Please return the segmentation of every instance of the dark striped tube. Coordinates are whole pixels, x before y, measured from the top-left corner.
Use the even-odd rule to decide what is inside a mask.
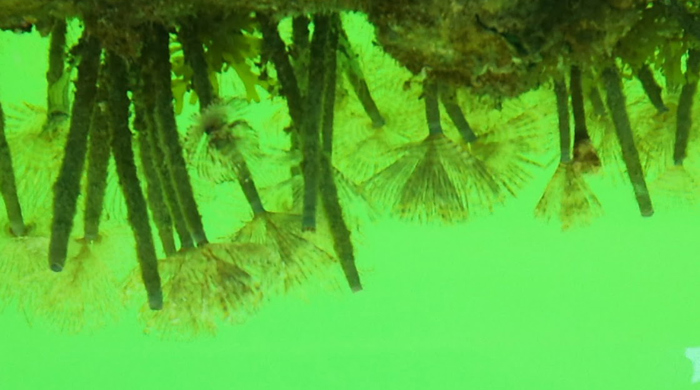
[[[338,36],[341,27],[339,16],[335,13],[332,17],[331,31],[329,35],[328,50],[326,57],[326,84],[323,107],[323,141],[324,147],[320,160],[321,186],[320,196],[329,221],[329,227],[333,237],[334,247],[349,286],[353,292],[362,291],[362,286],[359,274],[355,264],[354,250],[351,238],[351,233],[346,224],[343,215],[334,178],[332,162],[332,141],[335,98],[336,66]]]
[[[556,77],[554,80],[554,89],[556,100],[560,140],[560,163],[566,163],[570,162],[572,158],[571,145],[571,133],[570,128],[569,105],[568,103],[569,97],[567,90],[566,83],[563,77]]]
[[[43,131],[50,131],[55,130],[55,124],[68,116],[70,108],[68,96],[68,84],[64,74],[65,73],[66,41],[67,25],[65,19],[56,19],[52,28],[50,40],[47,79],[48,86],[47,93],[47,120],[43,127]]]
[[[677,111],[676,126],[676,132],[674,146],[674,165],[682,165],[686,155],[690,131],[692,124],[692,106],[698,83],[698,74],[700,71],[700,52],[697,50],[690,50],[688,54],[686,77],[686,81],[682,88]]]
[[[353,50],[341,23],[339,34],[339,53],[344,57],[343,66],[346,75],[366,113],[370,118],[375,128],[382,127],[386,122],[373,99],[356,55]]]
[[[656,81],[654,77],[653,73],[647,64],[644,64],[637,72],[637,77],[641,84],[647,96],[659,113],[663,113],[669,110],[665,105],[662,98],[662,89]]]
[[[134,124],[134,128],[138,134],[137,138],[140,161],[146,181],[146,189],[148,205],[152,213],[155,225],[156,225],[164,252],[168,256],[174,255],[177,250],[173,235],[173,223],[168,206],[167,202],[164,198],[163,190],[152,155],[152,150],[149,138],[149,132],[154,130],[148,126],[148,122],[141,94],[138,87],[135,87],[133,100],[135,113]],[[189,233],[185,228],[185,232],[189,238]]]
[[[434,135],[443,134],[443,130],[441,124],[440,112],[438,100],[438,85],[436,80],[429,76],[427,76],[423,83],[423,97],[425,106],[426,120],[429,130],[429,135]]]
[[[164,200],[178,236],[181,248],[187,249],[196,247],[182,213],[180,204],[179,204],[166,158],[160,143],[156,122],[154,117],[155,107],[155,90],[151,74],[143,66],[140,70],[141,78],[141,83],[134,96],[137,105],[143,99],[145,128],[147,131],[145,140],[149,146],[149,150],[160,184]]]
[[[581,69],[575,65],[571,67],[570,76],[570,83],[571,103],[574,120],[574,148],[582,142],[589,139],[589,135],[586,122],[582,80],[582,74]]]
[[[24,236],[27,232],[27,226],[25,225],[19,200],[17,192],[15,179],[10,149],[6,139],[4,128],[5,123],[2,106],[0,103],[0,189],[4,202],[10,225],[11,232],[16,236]]]
[[[303,92],[308,84],[308,72],[310,41],[310,33],[309,29],[310,19],[305,15],[299,15],[292,18],[292,42],[290,46],[289,55],[293,64],[298,85],[300,89],[302,100],[303,98]]]
[[[197,206],[179,139],[173,106],[173,98],[171,86],[171,70],[168,31],[162,26],[156,25],[151,30],[144,44],[144,53],[151,58],[150,66],[153,78],[156,97],[155,106],[155,117],[159,136],[160,144],[163,148],[179,204],[187,226],[197,246],[203,245],[208,242]]]
[[[103,111],[101,103],[107,100],[107,92],[105,83],[101,82],[98,88],[96,100],[97,104],[93,107],[92,118],[89,133],[89,140],[87,160],[87,188],[85,202],[84,225],[84,239],[89,242],[98,239],[100,222],[102,212],[107,181],[109,159],[111,155],[110,144],[110,134],[107,113]]]
[[[316,214],[319,185],[320,131],[323,95],[324,91],[326,67],[325,60],[327,53],[327,45],[330,28],[330,16],[320,14],[313,17],[315,28],[310,47],[309,84],[304,112],[305,116],[300,136],[303,159],[302,171],[304,179],[304,192],[302,218],[302,230],[316,230]]]
[[[209,71],[205,56],[203,45],[197,30],[196,21],[193,17],[181,23],[178,33],[178,39],[182,46],[185,60],[193,70],[193,77],[194,89],[198,96],[200,108],[200,112],[204,111],[216,98],[214,89],[209,78]]]
[[[612,116],[613,121],[622,150],[622,154],[641,214],[643,216],[652,216],[654,212],[637,150],[634,141],[633,135],[626,108],[626,100],[623,92],[621,79],[618,70],[614,65],[605,69],[602,74],[607,92],[607,102],[608,108]]]
[[[477,137],[466,118],[458,103],[456,92],[452,87],[445,84],[440,84],[440,94],[441,100],[450,119],[457,128],[464,141],[468,143],[476,142]]]
[[[153,310],[158,310],[162,308],[163,300],[156,254],[150,227],[146,202],[141,190],[136,170],[131,142],[131,133],[129,127],[129,99],[127,95],[128,78],[126,64],[124,60],[116,54],[108,52],[106,58],[106,65],[109,94],[108,92],[109,120],[113,135],[111,145],[115,160],[120,184],[126,201],[128,218],[136,241],[136,250],[142,277],[148,296],[149,307]]]
[[[589,101],[590,101],[596,115],[600,117],[606,116],[607,112],[602,98],[599,89],[596,85],[590,88],[588,95]]]
[[[81,59],[78,69],[78,75],[69,131],[66,142],[64,156],[58,177],[54,185],[53,216],[49,249],[49,265],[53,271],[58,272],[62,270],[66,260],[68,243],[73,224],[80,188],[80,182],[84,167],[92,109],[95,101],[101,49],[98,40],[85,31],[79,45]]]
[[[279,34],[277,25],[269,16],[262,13],[257,13],[256,17],[260,23],[261,30],[263,35],[264,50],[267,56],[269,55],[276,69],[281,88],[280,92],[286,99],[289,111],[293,124],[297,131],[301,128],[303,117],[303,102],[301,92],[292,66],[288,57],[286,47]]]

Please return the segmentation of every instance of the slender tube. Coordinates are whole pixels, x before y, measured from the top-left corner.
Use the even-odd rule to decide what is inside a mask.
[[[148,296],[149,307],[153,310],[158,310],[162,308],[163,300],[156,254],[150,227],[146,202],[140,187],[135,165],[131,142],[131,133],[129,127],[129,99],[127,95],[127,87],[128,83],[126,63],[122,58],[112,52],[108,52],[106,58],[106,66],[109,89],[108,100],[110,125],[113,133],[111,145],[115,159],[120,185],[126,201],[128,218],[136,241],[136,250],[142,277]]]
[[[199,99],[200,112],[202,112],[217,98],[213,86],[209,77],[209,69],[205,57],[203,45],[198,33],[195,19],[189,17],[188,20],[182,22],[178,34],[178,38],[182,46],[185,60],[193,70],[193,79],[194,89]]]
[[[107,92],[105,83],[101,82],[98,87],[96,100],[97,104],[94,105],[89,133],[89,140],[87,160],[87,188],[85,202],[84,225],[84,239],[89,242],[97,240],[99,236],[99,226],[102,212],[107,181],[109,159],[111,155],[110,146],[110,134],[107,114],[103,109],[102,103],[107,100]]]
[[[303,92],[308,85],[307,72],[309,60],[310,38],[310,33],[309,29],[310,19],[305,15],[294,16],[292,20],[292,42],[289,53],[294,66],[298,84],[303,97]]]
[[[358,56],[353,50],[346,33],[341,24],[339,34],[339,51],[342,60],[341,63],[346,75],[366,113],[372,121],[373,127],[378,128],[382,127],[386,122],[372,97],[367,83],[358,60]]]
[[[700,71],[700,50],[690,49],[688,55],[686,77],[686,81],[682,88],[677,111],[676,126],[676,132],[674,146],[674,164],[678,166],[682,165],[686,156],[690,130],[692,126],[692,106],[698,83],[698,74]]]
[[[143,67],[140,69],[141,77],[141,84],[134,96],[137,104],[143,98],[145,130],[148,130],[144,140],[147,140],[151,157],[161,186],[163,198],[173,222],[176,231],[179,239],[181,248],[187,249],[196,247],[182,213],[181,208],[175,190],[168,166],[168,164],[159,139],[157,125],[154,117],[155,107],[155,91],[152,74]]]
[[[53,271],[58,272],[62,270],[66,260],[69,237],[73,226],[73,220],[76,212],[77,200],[80,190],[80,180],[83,172],[87,148],[88,135],[92,110],[96,96],[97,88],[96,84],[98,75],[101,48],[97,38],[91,36],[86,32],[81,39],[80,48],[82,58],[78,67],[78,78],[76,84],[75,100],[73,105],[69,130],[65,147],[65,152],[59,174],[54,186],[53,216],[49,249],[49,265]]]
[[[6,139],[4,128],[5,123],[2,106],[0,103],[0,188],[8,217],[12,234],[19,237],[27,234],[27,226],[25,225],[19,200],[17,192],[15,179],[10,149]]]
[[[281,87],[280,91],[281,95],[285,97],[292,124],[290,135],[292,150],[296,151],[300,149],[300,135],[303,120],[304,100],[299,86],[299,82],[292,65],[284,43],[280,36],[276,23],[267,15],[263,13],[257,13],[256,16],[260,24],[263,37],[263,48],[264,55],[270,57],[276,69],[279,82]],[[303,42],[301,29],[297,25],[295,38],[298,44],[305,47],[304,52],[308,52],[308,31],[306,38],[307,42]],[[294,178],[301,174],[301,168],[297,165],[290,166],[290,175]],[[299,58],[297,64],[306,62]],[[298,19],[297,24],[302,23]]]
[[[437,81],[430,76],[427,76],[424,81],[423,86],[423,95],[425,106],[426,120],[429,130],[429,135],[431,136],[443,134],[443,130],[441,124],[440,112],[438,100],[438,86]]]
[[[305,109],[305,117],[300,135],[303,158],[302,172],[304,179],[304,192],[302,218],[302,230],[316,230],[316,213],[319,183],[320,127],[326,69],[325,64],[325,57],[327,53],[327,45],[330,28],[330,17],[326,15],[315,15],[313,19],[315,28],[310,48],[311,58],[309,69],[309,86]]]
[[[171,86],[171,71],[169,45],[169,34],[163,26],[157,25],[152,28],[151,33],[144,45],[144,52],[151,57],[150,63],[154,84],[156,97],[155,108],[155,115],[160,143],[164,151],[169,170],[181,210],[188,228],[196,245],[201,246],[208,242],[197,206],[179,139],[175,117],[172,104],[173,98]]]
[[[332,14],[331,19],[331,33],[329,34],[328,51],[326,55],[326,84],[323,107],[323,138],[324,148],[320,158],[321,176],[321,199],[329,221],[329,227],[333,237],[334,247],[347,281],[352,291],[357,292],[363,290],[359,274],[355,264],[354,250],[351,238],[351,233],[344,219],[334,178],[332,162],[332,140],[335,99],[336,65],[338,38],[341,26],[338,14]]]
[[[641,83],[644,90],[651,103],[652,103],[659,113],[669,111],[663,101],[662,94],[662,89],[656,81],[654,77],[653,73],[647,64],[645,64],[637,71],[637,78]]]
[[[292,22],[292,32],[293,48],[293,52],[296,53],[295,57],[299,57],[304,55],[308,51],[309,47],[309,40],[310,34],[309,27],[310,19],[305,15],[294,16]]]
[[[607,92],[607,104],[612,117],[613,121],[622,150],[622,154],[641,214],[644,217],[652,216],[654,212],[653,207],[645,180],[643,170],[640,162],[626,108],[626,100],[623,92],[621,79],[618,70],[614,65],[605,69],[602,74]]]
[[[581,142],[589,139],[589,135],[586,122],[584,99],[583,95],[582,76],[581,70],[578,66],[574,65],[571,67],[570,78],[570,84],[571,102],[574,121],[574,149]]]
[[[601,96],[600,91],[596,85],[590,88],[588,95],[590,101],[596,115],[600,117],[606,116],[607,112],[603,100]]]
[[[459,105],[455,89],[446,84],[440,84],[440,97],[447,113],[453,123],[457,128],[464,141],[468,143],[472,143],[476,141],[477,137],[467,120],[462,110]]]
[[[134,108],[135,112],[134,127],[137,133],[137,138],[140,161],[146,181],[147,202],[154,219],[165,255],[169,257],[175,254],[177,249],[175,243],[173,235],[173,223],[167,203],[164,197],[163,189],[153,159],[151,151],[151,146],[148,133],[154,130],[149,127],[141,94],[138,88],[134,88]],[[189,238],[189,232],[185,231],[185,232]]]
[[[333,132],[334,114],[337,80],[338,66],[337,62],[339,45],[339,37],[342,33],[342,25],[338,14],[331,15],[331,31],[329,35],[328,50],[325,60],[326,76],[323,98],[322,127],[321,125],[322,153],[331,156],[333,148]]]
[[[566,163],[570,162],[572,158],[571,145],[571,136],[568,97],[566,83],[563,77],[557,77],[554,81],[554,90],[556,98],[557,112],[559,128],[560,142],[560,163]]]
[[[276,23],[267,15],[263,13],[257,13],[256,16],[260,24],[263,36],[264,50],[271,57],[272,61],[276,68],[281,88],[281,93],[286,99],[290,115],[295,128],[300,129],[302,125],[304,107],[301,93],[294,70],[290,62],[286,47],[279,34]]]
[[[44,132],[54,130],[56,122],[67,118],[70,110],[70,105],[68,95],[68,88],[69,84],[65,74],[66,41],[67,25],[65,19],[56,19],[51,32],[47,77],[48,88],[47,93],[47,120],[43,127]]]
[[[263,206],[263,204],[256,186],[253,180],[252,175],[246,163],[242,162],[239,167],[238,179],[242,190],[255,216],[257,216],[265,213],[266,211]]]

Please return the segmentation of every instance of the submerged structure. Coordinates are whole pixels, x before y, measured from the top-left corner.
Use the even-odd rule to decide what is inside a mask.
[[[700,68],[700,8],[677,0],[554,0],[302,1],[145,1],[8,1],[0,11],[0,28],[20,34],[38,32],[49,40],[46,107],[42,126],[31,134],[15,133],[47,144],[60,162],[48,177],[33,181],[32,157],[5,137],[5,121],[0,110],[0,163],[2,167],[2,191],[10,227],[0,268],[5,279],[0,297],[5,303],[15,301],[29,311],[72,311],[76,329],[89,306],[66,302],[113,289],[130,295],[146,287],[148,325],[167,333],[178,325],[190,331],[213,330],[220,319],[236,319],[274,294],[282,293],[338,266],[351,292],[363,290],[356,262],[353,235],[366,218],[357,218],[365,201],[396,217],[425,222],[455,223],[486,213],[518,194],[556,156],[558,165],[534,212],[568,230],[602,213],[600,202],[586,180],[607,171],[625,172],[625,183],[644,218],[655,214],[648,182],[674,177],[685,185],[677,190],[694,198],[696,156],[693,106]],[[346,23],[349,14],[362,14],[375,30],[375,45],[411,73],[401,88],[423,106],[421,125],[396,132],[406,118],[379,105]],[[199,208],[197,182],[212,186],[236,183],[252,217],[226,239],[211,239]],[[102,263],[105,212],[131,226],[139,271],[124,282]],[[265,145],[266,129],[251,125],[250,109],[261,101],[261,94],[284,101],[284,146],[276,150]],[[646,107],[663,127],[639,132],[629,114],[625,84],[642,83]],[[550,94],[551,130],[512,102],[535,90]],[[363,111],[364,123],[354,134],[339,132],[336,116],[349,102],[341,84],[346,82]],[[225,72],[234,72],[243,84],[246,96],[224,96],[217,83]],[[196,104],[200,113],[191,128],[180,127],[177,114],[188,104]],[[51,223],[25,222],[23,209],[45,207]],[[40,193],[50,187],[51,200],[22,205],[22,191]],[[126,212],[114,211],[109,195],[119,185]],[[73,242],[77,215],[83,218],[81,241]],[[480,121],[491,114],[501,122],[485,130]],[[74,30],[81,37],[72,47],[65,36]],[[93,309],[109,313],[117,301]],[[56,281],[56,273],[68,273],[70,280]],[[71,30],[71,21],[79,21],[79,28]]]

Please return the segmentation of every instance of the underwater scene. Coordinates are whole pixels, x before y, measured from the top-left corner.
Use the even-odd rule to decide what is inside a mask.
[[[0,385],[0,389],[384,389],[544,390],[597,389],[700,389],[700,106],[697,88],[700,75],[700,3],[676,0],[259,0],[88,1],[0,0],[0,194]]]

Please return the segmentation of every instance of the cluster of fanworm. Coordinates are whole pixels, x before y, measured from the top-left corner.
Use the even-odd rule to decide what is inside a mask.
[[[53,187],[53,213],[48,250],[49,269],[59,273],[70,260],[69,243],[81,187],[83,171],[87,171],[84,218],[84,245],[98,240],[108,178],[108,161],[113,157],[136,245],[136,253],[151,310],[159,310],[168,304],[180,311],[165,321],[183,322],[180,317],[217,310],[230,317],[245,304],[246,295],[258,300],[260,290],[291,284],[337,257],[352,291],[363,289],[355,264],[350,232],[344,220],[330,162],[336,70],[336,53],[340,44],[350,51],[338,14],[313,15],[315,31],[311,39],[308,29],[310,19],[299,17],[297,25],[306,24],[306,47],[299,48],[307,58],[291,61],[277,28],[278,22],[262,14],[257,14],[265,47],[278,71],[278,77],[287,100],[292,121],[290,131],[294,147],[300,149],[304,157],[300,167],[290,167],[290,174],[303,176],[303,210],[301,214],[270,212],[266,210],[246,161],[232,130],[237,125],[228,118],[212,85],[203,45],[194,24],[183,21],[175,32],[193,72],[193,87],[198,96],[202,118],[197,136],[207,138],[207,153],[229,170],[225,175],[239,183],[255,217],[227,243],[209,243],[195,199],[176,123],[171,86],[170,31],[166,26],[153,24],[143,26],[139,32],[143,43],[138,57],[128,58],[103,47],[87,25],[71,54],[78,62],[74,96],[60,171]],[[3,193],[13,234],[19,239],[31,233],[24,222],[17,194],[9,149],[2,132]],[[65,22],[56,22],[52,35],[49,84],[58,84],[64,71]],[[44,132],[60,131],[58,123],[68,115],[61,93],[49,93],[49,113]],[[333,242],[332,249],[326,250],[309,238],[316,229],[317,207],[321,207]],[[158,262],[150,222],[149,209],[167,259]],[[145,180],[146,196],[138,175],[139,166]],[[133,154],[139,152],[140,165]],[[162,281],[163,271],[170,274]]]
[[[65,70],[66,22],[55,20],[51,34],[47,123],[42,130],[48,134],[62,131],[61,121],[69,120],[61,164],[53,189],[53,213],[46,253],[51,270],[67,272],[70,261],[83,261],[85,254],[72,258],[68,249],[85,170],[84,246],[98,240],[108,181],[108,164],[113,156],[136,246],[136,254],[151,310],[167,309],[155,315],[162,326],[187,323],[193,328],[212,328],[210,317],[230,317],[263,299],[266,291],[295,284],[322,265],[338,261],[352,291],[363,289],[355,261],[347,208],[340,205],[348,191],[358,190],[381,208],[403,217],[424,221],[461,222],[480,209],[490,211],[497,204],[516,194],[531,177],[531,169],[544,166],[538,159],[548,146],[540,139],[546,131],[535,127],[481,131],[471,126],[459,103],[460,86],[427,67],[420,72],[425,119],[420,140],[391,146],[381,129],[395,118],[383,116],[374,101],[339,14],[332,12],[293,17],[291,45],[282,40],[275,17],[258,12],[254,16],[262,44],[261,58],[272,63],[291,121],[288,132],[292,151],[302,156],[301,163],[289,163],[292,209],[275,213],[259,192],[244,142],[252,142],[239,132],[247,124],[229,115],[231,101],[219,96],[210,78],[212,71],[196,18],[183,19],[173,27],[151,22],[138,27],[127,36],[140,38],[136,52],[116,52],[109,44],[105,48],[87,20],[80,42],[70,51],[72,64]],[[573,224],[573,214],[594,213],[597,200],[582,178],[606,164],[604,141],[597,140],[593,127],[615,127],[615,155],[621,155],[642,215],[649,216],[654,212],[645,177],[646,160],[628,115],[619,63],[612,57],[600,68],[577,62],[574,56],[556,62],[553,81],[559,125],[560,164],[536,211],[543,216],[559,215],[565,228]],[[211,180],[238,182],[254,217],[226,242],[209,243],[191,184],[187,153],[203,145],[216,177]],[[632,69],[657,112],[677,114],[672,162],[680,167],[686,158],[692,120],[692,105],[700,69],[700,55],[690,42],[697,34],[697,21],[672,0],[668,7],[658,7],[652,12],[664,12],[682,31],[687,66],[677,108],[666,103],[649,63],[637,61]],[[364,159],[379,160],[368,179],[349,178],[337,166],[333,145],[346,134],[333,134],[339,69],[344,71],[375,131],[361,142],[384,144],[383,155],[364,155]],[[173,106],[170,37],[176,36],[191,72],[192,87],[199,100],[200,122],[181,143]],[[33,234],[25,224],[0,110],[0,158],[3,194],[12,233],[20,240]],[[69,106],[66,88],[72,66],[78,66],[74,100]],[[328,249],[311,233],[322,226],[329,231],[332,244]],[[151,227],[152,218],[166,258],[158,262]],[[453,139],[444,130],[441,113],[446,112],[460,139]],[[5,256],[0,268],[13,269],[11,256]],[[12,294],[13,285],[0,286],[0,294]],[[569,112],[573,112],[574,132],[570,128]]]

